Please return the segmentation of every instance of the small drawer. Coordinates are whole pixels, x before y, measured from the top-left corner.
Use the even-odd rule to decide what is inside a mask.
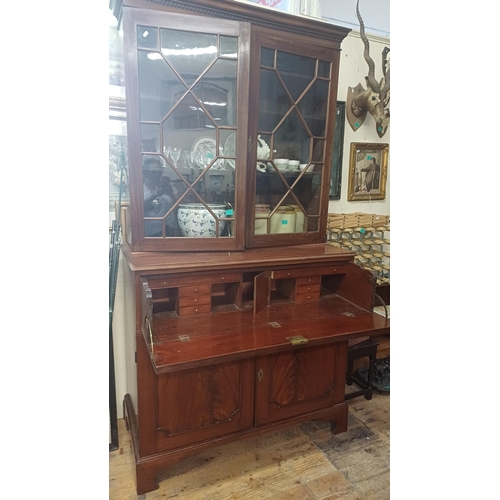
[[[310,276],[308,277],[303,277],[297,278],[296,282],[298,286],[304,285],[319,284],[321,283],[321,276]]]
[[[320,294],[319,290],[315,292],[296,293],[295,296],[295,302],[312,302],[319,301],[320,299]]]
[[[179,317],[186,316],[203,314],[207,314],[211,312],[211,305],[210,303],[208,304],[196,306],[180,307],[179,306],[178,313]]]
[[[180,308],[190,306],[205,305],[211,303],[211,294],[206,293],[202,295],[179,296],[179,300],[178,303]]]
[[[234,274],[224,274],[217,276],[212,276],[211,279],[213,283],[221,283],[236,282],[240,282],[241,280],[241,274],[237,273],[232,273]]]
[[[204,285],[190,286],[185,286],[179,287],[178,292],[179,298],[195,296],[200,295],[211,295],[211,285],[205,284]]]
[[[310,284],[298,285],[296,288],[296,294],[312,294],[320,292],[320,283],[312,283],[314,284]]]
[[[332,274],[340,274],[346,272],[346,265],[339,265],[337,266],[329,266],[309,268],[303,268],[284,270],[278,270],[272,271],[271,276],[272,279],[277,279],[296,278],[303,277],[318,276]]]

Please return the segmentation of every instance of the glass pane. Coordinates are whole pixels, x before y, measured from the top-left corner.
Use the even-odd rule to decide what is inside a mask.
[[[219,129],[219,145],[220,151],[220,155],[225,157],[229,157],[225,162],[226,167],[225,168],[229,167],[234,169],[236,164],[236,146],[237,134],[236,130],[224,129]]]
[[[203,200],[209,203],[229,203],[234,208],[234,169],[222,170],[215,164],[205,173],[203,180],[205,189],[202,195]]]
[[[318,63],[318,77],[326,78],[330,78],[330,62],[326,61],[319,60]]]
[[[323,162],[324,157],[324,153],[326,142],[325,140],[315,139],[314,138],[313,143],[312,161],[317,162]]]
[[[232,57],[237,58],[238,54],[238,40],[236,37],[222,36],[220,38],[220,55],[227,57]]]
[[[196,139],[201,135],[208,135],[215,140],[215,124],[205,112],[198,101],[189,93],[175,108],[163,124],[163,141],[164,145],[174,145],[183,149],[187,149],[191,150]]]
[[[328,103],[329,87],[329,82],[325,80],[316,80],[313,85],[299,102],[298,106],[302,116],[305,120],[313,136],[326,136],[326,120]]]
[[[138,47],[144,48],[155,49],[157,48],[157,40],[158,32],[157,28],[153,27],[148,27],[138,26],[137,31],[137,41]]]
[[[304,126],[304,125],[297,112],[293,110],[279,127],[274,135],[274,158],[282,158],[290,160],[296,160],[303,163],[309,160],[309,145],[310,144],[309,135]]]
[[[141,121],[161,121],[164,116],[170,111],[176,101],[176,94],[185,92],[185,88],[161,55],[157,52],[152,52],[140,51],[138,55],[139,63],[140,110]]]
[[[293,105],[281,83],[277,77],[275,72],[270,70],[261,70],[260,78],[259,97],[259,107],[258,130],[261,132],[272,132],[285,115]]]
[[[161,29],[161,51],[187,84],[191,86],[200,75],[210,64],[217,56],[217,35],[165,29]]]
[[[316,64],[316,60],[311,58],[296,55],[278,51],[277,58],[277,69],[293,99],[296,101],[311,82],[315,76]]]
[[[127,149],[127,128],[125,120],[109,119],[109,208],[110,212],[115,210],[115,203],[120,199],[120,183],[122,179],[122,192],[121,197],[122,201],[130,201],[129,184]],[[122,166],[123,168],[123,176],[122,173]]]
[[[144,203],[144,227],[146,237],[214,237],[233,236],[234,225],[237,105],[238,38],[162,28],[160,32],[160,52],[139,50],[140,89],[141,93],[141,120],[154,123],[141,123],[141,151],[157,155],[143,155]],[[138,40],[139,45],[157,49],[157,34],[141,30],[137,36],[151,40],[155,37],[155,42]]]
[[[269,67],[274,68],[274,62],[275,52],[274,50],[263,47],[261,49],[261,66],[265,66]]]
[[[145,237],[161,237],[167,235],[174,236],[177,231],[175,215],[173,209],[175,198],[171,180],[175,175],[170,166],[166,164],[161,156],[143,156],[143,190],[145,226],[144,224]]]
[[[261,67],[267,65],[273,66],[274,51],[263,49],[261,53],[261,65],[259,99],[258,133],[266,148],[259,142],[257,146],[256,185],[254,221],[254,235],[267,234],[317,232],[319,227],[320,201],[324,165],[325,135],[330,81],[316,77],[317,69],[321,78],[329,78],[330,63],[277,51],[276,71]],[[259,157],[264,149],[271,155]],[[295,107],[291,97],[297,102]]]
[[[193,88],[193,92],[204,105],[212,120],[221,126],[236,126],[237,78],[237,61],[229,60],[219,59]]]
[[[160,152],[160,126],[153,124],[141,124],[141,150],[144,152]]]

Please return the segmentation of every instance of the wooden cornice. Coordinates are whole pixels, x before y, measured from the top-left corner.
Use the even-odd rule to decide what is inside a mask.
[[[122,6],[128,6],[142,8],[149,8],[162,10],[165,8],[194,13],[200,15],[250,23],[261,27],[324,39],[340,43],[351,30],[347,28],[334,25],[316,18],[290,14],[267,8],[263,8],[256,5],[239,2],[232,0],[110,0],[110,8],[115,16],[120,20]]]

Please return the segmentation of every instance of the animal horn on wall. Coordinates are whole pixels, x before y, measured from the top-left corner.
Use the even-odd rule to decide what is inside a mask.
[[[390,116],[390,111],[388,107],[390,98],[390,48],[384,47],[382,54],[382,66],[383,76],[379,83],[375,78],[375,64],[369,53],[370,47],[368,38],[366,37],[364,24],[359,11],[359,0],[356,5],[356,12],[360,25],[360,36],[364,46],[364,58],[368,66],[368,73],[365,78],[366,90],[360,82],[356,87],[348,87],[348,92],[346,102],[346,113],[348,122],[354,131],[361,127],[365,120],[367,113],[371,114],[375,121],[377,134],[381,138],[385,133],[389,124]]]

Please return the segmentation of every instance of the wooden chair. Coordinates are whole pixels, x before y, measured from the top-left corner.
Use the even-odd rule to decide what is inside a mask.
[[[374,338],[368,337],[364,337],[362,338],[353,340],[348,342],[348,367],[346,377],[346,384],[351,386],[353,383],[360,388],[359,390],[345,394],[345,400],[364,395],[365,399],[372,400],[373,382],[374,368],[377,352],[377,348],[379,344]],[[365,357],[369,357],[369,364],[367,381],[363,380],[353,372],[354,360]]]

